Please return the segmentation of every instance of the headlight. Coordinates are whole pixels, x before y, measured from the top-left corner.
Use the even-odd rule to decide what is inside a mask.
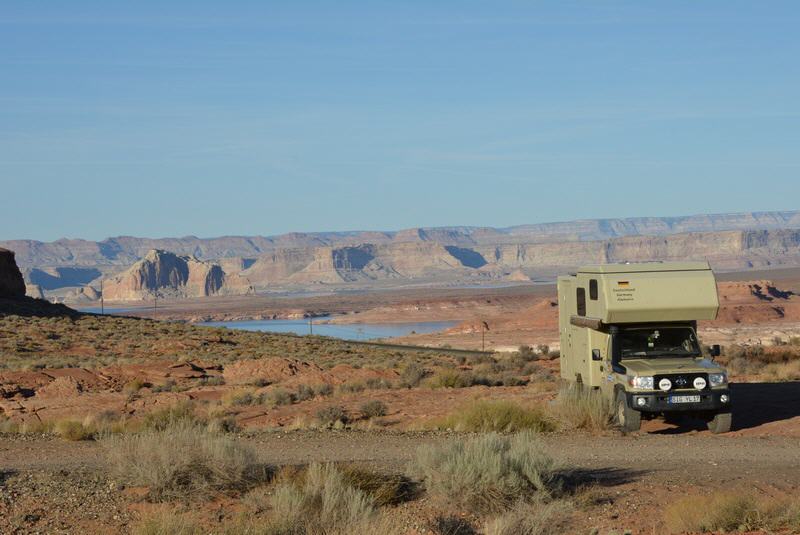
[[[727,384],[727,375],[724,373],[715,373],[708,375],[709,382],[712,387],[721,386]]]
[[[629,377],[629,384],[633,387],[639,389],[643,389],[652,390],[654,387],[654,381],[652,376],[640,376],[636,377]]]

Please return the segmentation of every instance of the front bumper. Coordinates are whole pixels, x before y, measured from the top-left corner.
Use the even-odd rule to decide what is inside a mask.
[[[684,390],[665,392],[626,392],[626,396],[629,407],[640,412],[654,413],[671,412],[695,412],[702,411],[725,412],[725,409],[730,410],[731,404],[731,397],[729,388],[698,391],[694,390]],[[688,403],[670,403],[670,396],[677,395],[700,395],[700,401]],[[727,403],[720,400],[723,395],[727,396]],[[640,404],[640,399],[644,399],[644,405]]]

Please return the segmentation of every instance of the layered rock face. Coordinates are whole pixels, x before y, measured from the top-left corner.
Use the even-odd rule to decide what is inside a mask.
[[[140,300],[150,298],[156,294],[166,297],[202,297],[225,293],[226,274],[218,264],[200,261],[192,257],[184,256],[161,250],[150,250],[144,258],[119,275],[104,281],[103,292],[105,299],[115,301]],[[231,293],[245,293],[237,286]]]
[[[0,248],[0,298],[15,298],[24,297],[26,293],[26,286],[21,272],[16,264],[14,252],[9,250]]]
[[[361,231],[345,232],[291,233],[278,236],[228,236],[208,239],[192,237],[153,239],[124,236],[107,239],[99,242],[63,239],[48,243],[31,240],[0,241],[0,246],[16,251],[18,264],[24,268],[58,267],[128,266],[142,258],[149,250],[158,249],[206,260],[234,257],[257,258],[271,253],[282,254],[290,249],[310,251],[322,247],[336,248],[366,244],[380,245],[430,242],[459,247],[491,246],[569,242],[585,242],[609,240],[630,236],[665,236],[685,233],[793,229],[800,229],[800,211],[786,211],[666,217],[584,220],[526,225],[504,228],[468,227],[417,228],[391,232]],[[60,279],[86,277],[87,273],[55,274]],[[28,280],[47,289],[53,281]]]

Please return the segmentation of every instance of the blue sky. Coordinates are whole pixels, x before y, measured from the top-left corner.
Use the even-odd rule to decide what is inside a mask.
[[[271,234],[294,231],[402,228],[447,225],[506,225],[581,218],[672,215],[800,208],[800,4],[793,2],[341,2],[28,2],[8,0],[0,8],[0,239],[77,237]]]

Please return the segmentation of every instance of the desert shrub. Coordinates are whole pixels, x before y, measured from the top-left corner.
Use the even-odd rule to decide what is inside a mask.
[[[800,360],[796,360],[791,362],[770,364],[765,366],[762,373],[768,380],[777,382],[794,381],[800,380]]]
[[[156,499],[185,499],[196,496],[204,496],[213,491],[232,490],[242,490],[259,481],[266,480],[268,474],[265,467],[257,463],[255,454],[251,449],[226,436],[210,433],[198,425],[184,421],[163,429],[146,429],[138,433],[119,435],[112,435],[102,439],[102,444],[112,472],[121,481],[128,484],[149,487],[150,496]]]
[[[440,429],[450,429],[463,432],[515,432],[527,430],[539,432],[553,431],[556,427],[555,422],[540,408],[526,408],[509,401],[490,401],[480,400],[472,403],[454,412],[442,419],[433,422],[433,427]]]
[[[164,383],[153,385],[152,391],[156,393],[161,392],[171,392],[178,391],[179,388],[175,380],[171,379],[167,379]]]
[[[325,397],[329,396],[333,394],[333,388],[331,384],[327,383],[322,383],[314,388],[316,394],[320,396]]]
[[[560,390],[552,410],[554,415],[564,427],[571,429],[584,429],[594,431],[606,430],[611,427],[613,419],[613,409],[611,403],[605,398],[599,390],[574,386],[563,386]]]
[[[142,379],[137,378],[130,381],[125,384],[122,389],[123,393],[129,395],[137,393],[147,385]]]
[[[161,510],[145,515],[133,526],[132,531],[133,535],[201,535],[203,532],[198,524],[195,520],[176,513],[174,510],[161,509]]]
[[[388,389],[392,388],[392,384],[384,378],[371,377],[373,378],[368,378],[365,382],[366,387],[373,390],[384,389]]]
[[[224,376],[219,375],[217,376],[208,376],[201,379],[200,382],[201,386],[220,386],[225,384]]]
[[[485,535],[558,535],[569,532],[569,516],[572,511],[572,506],[568,501],[556,500],[548,502],[538,500],[531,503],[519,502],[510,510],[502,515],[486,522]]]
[[[356,393],[364,391],[366,387],[363,382],[347,382],[339,385],[336,389],[338,393],[345,394],[352,393]]]
[[[413,388],[418,386],[428,373],[422,366],[415,362],[412,362],[403,369],[400,375],[400,385],[405,388]]]
[[[249,389],[237,389],[224,393],[221,399],[223,405],[228,406],[245,406],[254,404],[257,400],[253,390]]]
[[[766,498],[759,500],[751,494],[712,494],[704,496],[687,497],[673,503],[666,508],[664,515],[665,522],[671,532],[746,531],[800,530],[800,501],[793,499],[784,499]]]
[[[155,430],[163,430],[178,424],[199,422],[200,418],[195,414],[194,405],[191,401],[182,401],[164,408],[152,411],[145,414],[142,420],[142,427]]]
[[[66,440],[75,441],[92,440],[95,436],[95,431],[92,427],[84,426],[82,422],[71,420],[58,420],[54,426],[54,432],[60,437]]]
[[[375,505],[380,507],[400,504],[412,498],[416,494],[416,489],[412,481],[404,475],[379,472],[352,466],[345,466],[340,469],[346,481],[352,486],[367,494],[373,501]]]
[[[365,533],[368,524],[375,516],[375,508],[373,500],[364,492],[349,484],[343,474],[335,466],[315,463],[309,466],[302,485],[287,483],[276,485],[270,500],[274,516],[283,530],[278,532],[303,534],[342,533]]]
[[[324,407],[316,411],[316,418],[319,423],[325,426],[332,426],[337,424],[346,424],[348,421],[348,417],[346,412],[343,407],[335,405]]]
[[[469,521],[458,516],[453,516],[440,514],[435,517],[429,522],[428,527],[433,534],[438,535],[478,535],[478,533]]]
[[[464,388],[472,386],[475,384],[475,378],[471,373],[462,371],[452,370],[443,370],[430,377],[427,381],[427,385],[431,388]]]
[[[306,385],[302,384],[298,386],[297,391],[295,395],[295,400],[299,402],[300,401],[304,401],[312,399],[315,397],[315,392],[313,387]]]
[[[284,388],[275,388],[268,392],[266,396],[266,402],[274,406],[281,406],[290,405],[295,402],[295,395]]]
[[[364,403],[360,406],[360,410],[366,418],[371,418],[384,416],[387,414],[388,408],[385,403],[379,400],[372,400]]]
[[[788,343],[789,345],[797,347],[800,347],[800,336],[794,336],[789,338]]]
[[[560,358],[560,350],[552,350],[548,352],[547,356],[548,360],[555,360]]]
[[[417,449],[414,461],[410,465],[410,471],[422,481],[428,493],[451,504],[486,513],[505,510],[520,500],[529,500],[548,497],[557,487],[554,461],[544,453],[534,433],[524,432],[511,436],[502,436],[492,433],[468,440],[457,440],[441,446],[424,446]]]
[[[521,345],[518,349],[517,353],[519,357],[526,361],[536,360],[540,357],[534,350],[533,348],[527,345]]]
[[[206,430],[210,433],[235,433],[241,430],[240,427],[233,416],[219,415],[218,416],[210,417],[206,425]]]

